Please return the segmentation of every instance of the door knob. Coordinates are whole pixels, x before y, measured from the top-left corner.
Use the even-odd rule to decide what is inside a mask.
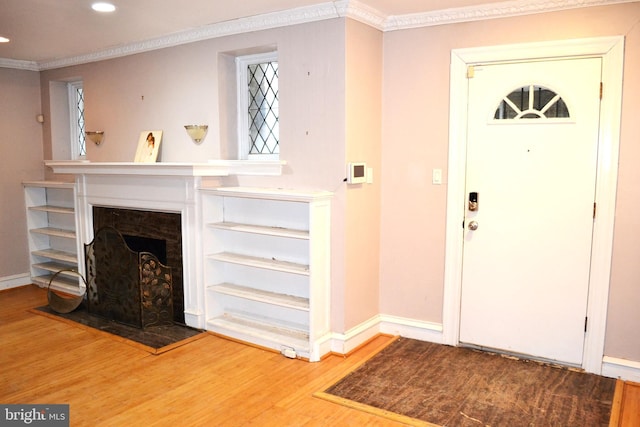
[[[469,230],[473,230],[471,231],[477,230],[478,226],[478,222],[476,221],[470,221],[468,225]]]

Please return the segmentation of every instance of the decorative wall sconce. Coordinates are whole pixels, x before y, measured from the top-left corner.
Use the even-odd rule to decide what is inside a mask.
[[[185,128],[189,136],[190,136],[194,143],[199,144],[204,138],[207,132],[208,125],[184,125]]]
[[[102,143],[104,136],[104,131],[86,131],[85,133],[88,138],[98,146]]]

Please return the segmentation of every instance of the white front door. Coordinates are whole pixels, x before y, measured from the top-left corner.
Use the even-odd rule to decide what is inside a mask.
[[[469,80],[466,186],[460,325],[459,342],[576,365],[582,364],[590,266],[595,194],[600,102],[601,58],[587,58],[475,66]],[[477,208],[468,202],[477,199]]]

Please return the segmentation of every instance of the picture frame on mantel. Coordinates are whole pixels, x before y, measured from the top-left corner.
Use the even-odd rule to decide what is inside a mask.
[[[140,135],[134,162],[139,163],[153,163],[157,161],[163,131],[155,130],[153,131],[143,131]]]

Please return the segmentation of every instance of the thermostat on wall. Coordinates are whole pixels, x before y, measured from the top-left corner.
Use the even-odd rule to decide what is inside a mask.
[[[366,163],[362,162],[352,163],[348,163],[347,178],[347,183],[352,184],[360,184],[366,182],[366,174],[367,172]]]

